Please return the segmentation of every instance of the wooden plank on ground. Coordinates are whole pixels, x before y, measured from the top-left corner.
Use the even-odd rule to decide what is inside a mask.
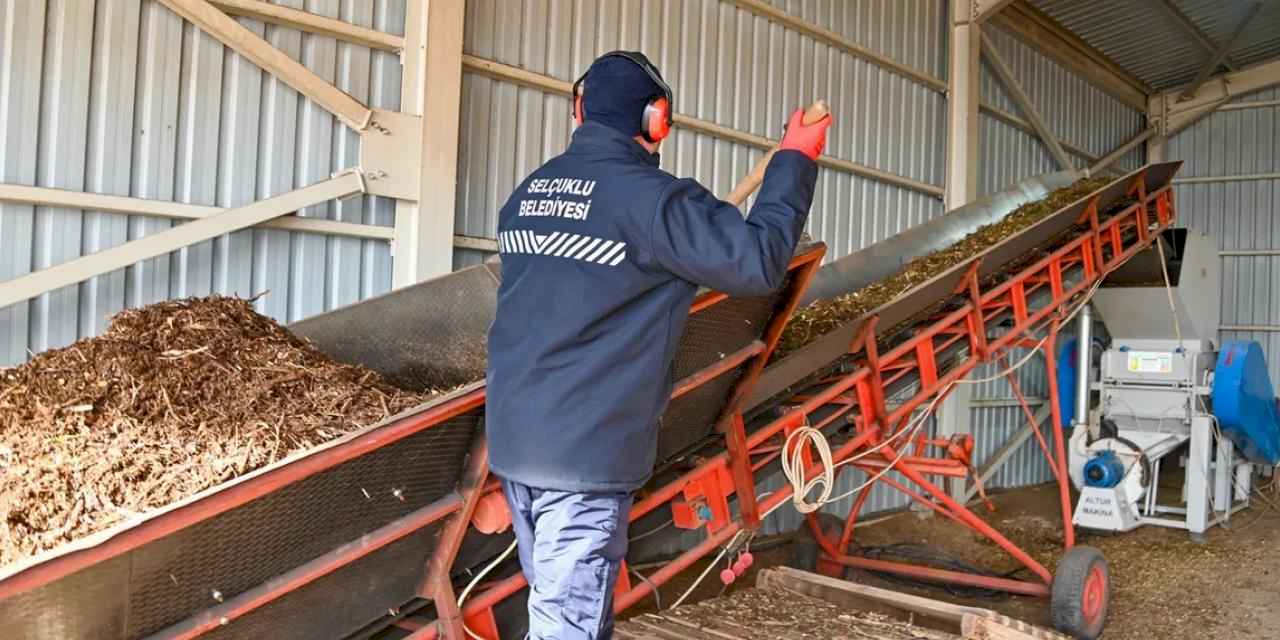
[[[637,631],[619,626],[615,628],[614,637],[620,640],[662,640],[660,637],[646,632]]]
[[[648,614],[633,621],[658,637],[670,640],[741,640],[725,634],[718,636],[705,633],[694,625],[684,624],[673,624],[674,620],[666,617]]]
[[[663,616],[666,621],[677,627],[689,630],[691,633],[696,631],[698,635],[689,635],[690,638],[713,640],[741,640],[741,637],[716,629],[716,628],[698,624],[670,616]]]
[[[944,624],[918,615],[917,622],[904,621],[895,616],[859,610],[783,587],[738,589],[728,595],[658,613],[643,613],[619,622],[615,628],[615,635],[624,640],[809,640],[816,638],[851,638],[890,640],[959,640],[959,624],[950,625],[950,630],[937,630],[921,623]]]
[[[991,610],[954,604],[855,583],[785,567],[778,567],[760,571],[756,585],[762,588],[782,588],[819,598],[843,606],[882,613],[904,619],[912,619],[915,624],[953,632],[959,629],[965,615],[987,616],[996,615]],[[940,626],[927,624],[915,616],[943,624]]]
[[[962,637],[967,640],[1071,640],[1068,636],[1032,625],[1019,620],[999,615],[982,616],[973,614],[965,614],[961,623]]]

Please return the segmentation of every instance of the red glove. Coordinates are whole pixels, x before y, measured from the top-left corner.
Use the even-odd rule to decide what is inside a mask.
[[[829,114],[817,122],[807,126],[803,124],[803,109],[796,109],[790,118],[779,146],[780,150],[786,149],[800,151],[814,161],[822,153],[826,142],[827,131],[833,121]]]

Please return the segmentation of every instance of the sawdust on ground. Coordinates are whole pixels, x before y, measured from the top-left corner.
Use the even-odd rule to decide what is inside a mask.
[[[337,363],[272,320],[255,312],[247,300],[217,296],[161,303],[116,314],[105,334],[37,355],[29,362],[0,373],[0,567],[86,536],[386,418],[426,400],[431,394],[408,393],[384,383],[376,373],[360,367]]]
[[[1123,534],[1078,532],[1077,543],[1099,548],[1109,564],[1112,581],[1112,596],[1105,636],[1108,640],[1147,640],[1151,638],[1265,638],[1280,620],[1261,625],[1264,608],[1242,611],[1237,607],[1246,584],[1268,584],[1270,597],[1276,597],[1275,571],[1280,570],[1280,556],[1273,551],[1280,538],[1280,514],[1257,508],[1233,516],[1234,530],[1217,527],[1210,530],[1205,543],[1193,542],[1185,531],[1148,526]],[[996,513],[975,505],[973,511],[1052,571],[1062,555],[1062,530],[1055,485],[1042,485],[995,495]],[[864,545],[911,542],[940,548],[963,560],[1002,573],[1021,565],[991,541],[940,517],[921,519],[910,513],[858,531],[857,542]],[[964,604],[986,607],[1033,624],[1051,627],[1047,599],[1025,597],[963,598],[934,589],[913,588],[863,572],[850,571],[854,580]],[[1025,571],[1014,577],[1032,579]]]
[[[982,226],[956,243],[913,259],[889,277],[842,296],[816,302],[794,313],[783,333],[775,353],[779,357],[803,347],[819,337],[876,309],[1005,239],[1109,183],[1110,179],[1103,177],[1081,179],[1069,186],[1055,190],[1041,200],[1024,204],[997,222]]]
[[[1112,596],[1105,636],[1108,640],[1149,640],[1153,638],[1202,638],[1208,640],[1260,639],[1276,637],[1274,629],[1280,628],[1280,552],[1280,511],[1258,501],[1257,506],[1233,516],[1230,528],[1213,527],[1203,543],[1193,542],[1185,531],[1148,526],[1128,533],[1110,535],[1080,532],[1076,543],[1100,548],[1109,564],[1112,578]],[[990,513],[978,502],[972,510],[1052,571],[1062,554],[1062,533],[1056,485],[1040,485],[996,493],[992,498],[998,511]],[[861,545],[916,544],[929,546],[955,558],[998,572],[1006,572],[1021,566],[998,546],[943,517],[920,518],[911,512],[856,529],[855,542]],[[850,570],[846,578],[862,583],[951,602],[986,608],[1046,628],[1051,627],[1047,599],[1021,596],[961,597],[941,589],[906,585],[867,572]],[[726,589],[713,574],[698,587],[680,611],[710,599],[731,599],[754,583],[758,570],[790,563],[791,547],[786,544],[755,553],[756,562],[745,576]],[[686,591],[706,564],[700,561],[660,589],[664,605]],[[625,612],[624,618],[669,610],[658,611],[650,599]],[[1025,570],[1013,577],[1032,579]]]

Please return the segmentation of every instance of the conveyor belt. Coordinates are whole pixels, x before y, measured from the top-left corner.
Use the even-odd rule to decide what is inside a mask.
[[[878,315],[877,334],[882,355],[923,327],[927,327],[939,314],[963,304],[966,297],[954,293],[967,268],[962,263],[861,317],[853,320],[783,358],[774,361],[764,370],[745,406],[755,418],[747,422],[750,431],[768,424],[777,414],[772,410],[780,401],[814,381],[841,371],[850,372],[858,367],[855,357],[862,345],[851,345],[866,318]],[[1127,202],[1126,189],[1143,170],[1148,194],[1167,186],[1180,163],[1163,163],[1124,176],[1056,211],[1022,232],[986,249],[978,275],[984,279],[998,276],[1012,266],[1026,262],[1025,256],[1039,256],[1064,241],[1088,203],[1096,196],[1100,212]],[[949,245],[930,234],[911,234],[912,243],[899,236],[824,266],[813,280],[831,295],[841,295],[888,276],[915,257]],[[979,226],[997,221],[1016,207],[1070,181],[1070,176],[1055,174],[1048,179],[1038,178],[992,199],[1009,209],[999,214],[988,211],[959,210],[945,215],[943,219],[962,212],[973,226],[962,233],[948,220],[946,225],[930,223],[920,228],[946,226],[950,231],[938,231],[937,236],[958,239]],[[968,357],[969,344],[960,341],[941,350],[935,355],[940,370],[944,371]],[[886,382],[884,391],[887,398],[913,395],[919,380],[909,376]],[[709,436],[686,452],[693,459],[705,459],[725,449],[722,439]],[[658,468],[654,484],[662,484],[690,467],[674,458]],[[649,531],[670,516],[666,510],[659,510],[636,526],[639,531]],[[1083,274],[1080,270],[1063,273],[1064,285],[1073,286]],[[882,246],[892,244],[905,254],[890,260]],[[1049,296],[1047,289],[1030,295],[1034,306]],[[847,417],[856,418],[861,410],[855,406]],[[832,424],[832,430],[846,423],[842,420]],[[663,544],[659,539],[650,546]]]
[[[877,315],[880,329],[898,326],[940,306],[953,296],[967,269],[967,264],[958,264],[950,269],[771,364],[763,374],[746,406],[752,408],[759,406],[788,388],[850,353],[850,344],[865,319]],[[994,220],[990,209],[982,207],[977,211],[957,210],[909,232],[912,236],[904,240],[905,234],[842,258],[820,269],[807,300],[820,291],[827,298],[853,291],[890,274],[903,263],[940,247],[934,237],[954,237],[964,226],[956,226],[948,217],[961,212],[970,225],[965,233]],[[988,248],[977,257],[983,258],[977,275],[981,278],[991,276],[1048,245],[1075,225],[1090,201],[1097,196],[1099,211],[1105,211],[1124,201],[1128,187],[1139,173],[1145,172],[1146,189],[1149,194],[1168,185],[1181,162],[1153,164],[1122,177],[1060,209],[1020,232]],[[1029,198],[1034,189],[1024,187],[1001,195],[995,201],[1014,208],[1023,202],[1018,195]],[[891,243],[903,252],[896,262],[885,258],[883,246]],[[1046,188],[1056,182],[1037,179],[1034,183]]]
[[[0,573],[0,638],[140,638],[175,624],[194,624],[200,614],[337,549],[451,497],[482,421],[483,387],[478,383],[299,458],[285,461],[193,498],[161,514],[127,523],[89,540]],[[484,337],[492,318],[497,279],[492,265],[481,265],[297,324],[295,329],[335,358],[366,365],[411,388],[447,387],[481,378],[484,370]],[[213,632],[219,638],[300,638],[349,633],[411,598],[417,590],[434,542],[432,525],[290,590]],[[674,460],[711,441],[710,449],[724,449],[715,428],[740,380],[753,371],[751,361],[717,368],[722,359],[765,337],[766,328],[798,297],[806,281],[794,269],[783,291],[773,296],[745,299],[707,297],[709,304],[692,314],[677,356],[677,377],[698,378],[699,384],[672,403],[662,422],[660,459]],[[768,399],[848,354],[855,321],[765,369],[751,404],[765,406]],[[1079,201],[985,251],[982,275],[989,275],[1074,225],[1084,205]],[[953,268],[875,311],[883,326],[891,326],[947,301],[963,273]],[[1166,186],[1177,164],[1146,167],[1147,191]],[[1104,207],[1123,198],[1132,174],[1097,193]],[[858,259],[837,261],[822,282],[856,282],[838,276]],[[991,221],[991,211],[967,219],[975,226]],[[802,254],[816,260],[822,247],[802,248]],[[459,557],[457,567],[483,558]],[[469,545],[473,553],[484,554],[483,545]]]

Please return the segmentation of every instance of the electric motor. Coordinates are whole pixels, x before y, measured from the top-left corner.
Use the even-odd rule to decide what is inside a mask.
[[[1122,481],[1125,475],[1125,465],[1112,450],[1105,450],[1098,453],[1084,464],[1084,479],[1086,486],[1105,488],[1115,487]]]

